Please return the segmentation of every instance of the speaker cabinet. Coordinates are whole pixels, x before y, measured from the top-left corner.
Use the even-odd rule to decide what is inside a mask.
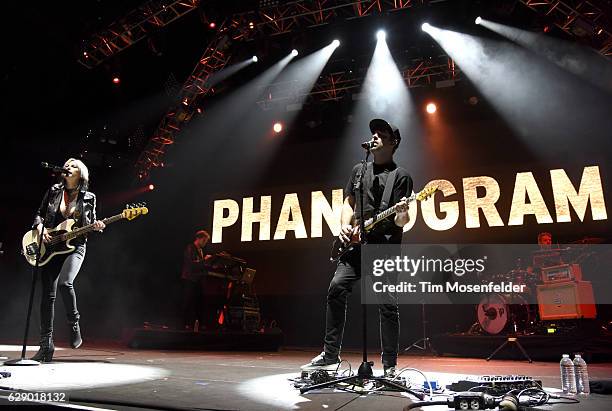
[[[546,320],[574,319],[581,318],[596,318],[596,310],[594,297],[592,287],[590,281],[567,281],[569,282],[544,284],[537,286],[537,297],[539,308],[540,320]]]

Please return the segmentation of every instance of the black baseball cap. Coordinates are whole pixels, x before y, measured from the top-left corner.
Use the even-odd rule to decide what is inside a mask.
[[[390,123],[383,119],[372,119],[369,124],[369,127],[372,133],[374,133],[378,130],[386,130],[398,140],[398,146],[401,141],[400,133],[398,127]]]

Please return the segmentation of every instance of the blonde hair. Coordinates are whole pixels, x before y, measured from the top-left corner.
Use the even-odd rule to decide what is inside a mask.
[[[82,190],[87,190],[89,186],[89,172],[87,167],[81,160],[73,158],[69,158],[64,164],[65,165],[72,161],[76,165],[79,170],[80,174],[80,178],[79,185]]]

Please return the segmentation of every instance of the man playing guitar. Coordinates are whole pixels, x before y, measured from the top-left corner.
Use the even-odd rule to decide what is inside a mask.
[[[413,182],[407,171],[394,163],[393,156],[401,140],[399,129],[383,119],[373,119],[369,125],[372,135],[370,150],[374,158],[374,162],[367,162],[363,175],[363,208],[365,219],[377,213],[381,205],[386,184],[393,184],[390,198],[387,204],[396,204],[396,213],[378,224],[367,234],[368,242],[378,244],[401,244],[403,227],[408,221],[408,206],[406,198],[412,192]],[[353,286],[361,277],[360,249],[356,249],[343,255],[340,259],[328,290],[326,313],[326,327],[323,352],[302,368],[307,369],[336,369],[340,361],[340,353],[345,323],[348,297],[352,291]],[[397,304],[380,304],[379,309],[381,326],[382,362],[386,376],[394,376],[399,346],[399,313]],[[345,196],[341,216],[341,231],[339,237],[344,242],[349,242],[359,235],[359,225],[354,222],[360,214],[359,205],[359,191],[355,191],[355,183],[362,165],[358,164],[353,167],[351,177],[345,189]],[[389,179],[391,173],[393,181]]]

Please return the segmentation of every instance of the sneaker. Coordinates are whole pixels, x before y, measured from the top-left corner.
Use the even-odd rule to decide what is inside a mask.
[[[331,358],[324,353],[326,352],[322,352],[322,353],[312,359],[310,363],[302,366],[301,367],[302,370],[311,370],[320,369],[329,371],[333,371],[337,368],[341,361],[339,357]]]
[[[387,378],[395,378],[396,374],[396,367],[394,366],[384,366],[384,377]]]

